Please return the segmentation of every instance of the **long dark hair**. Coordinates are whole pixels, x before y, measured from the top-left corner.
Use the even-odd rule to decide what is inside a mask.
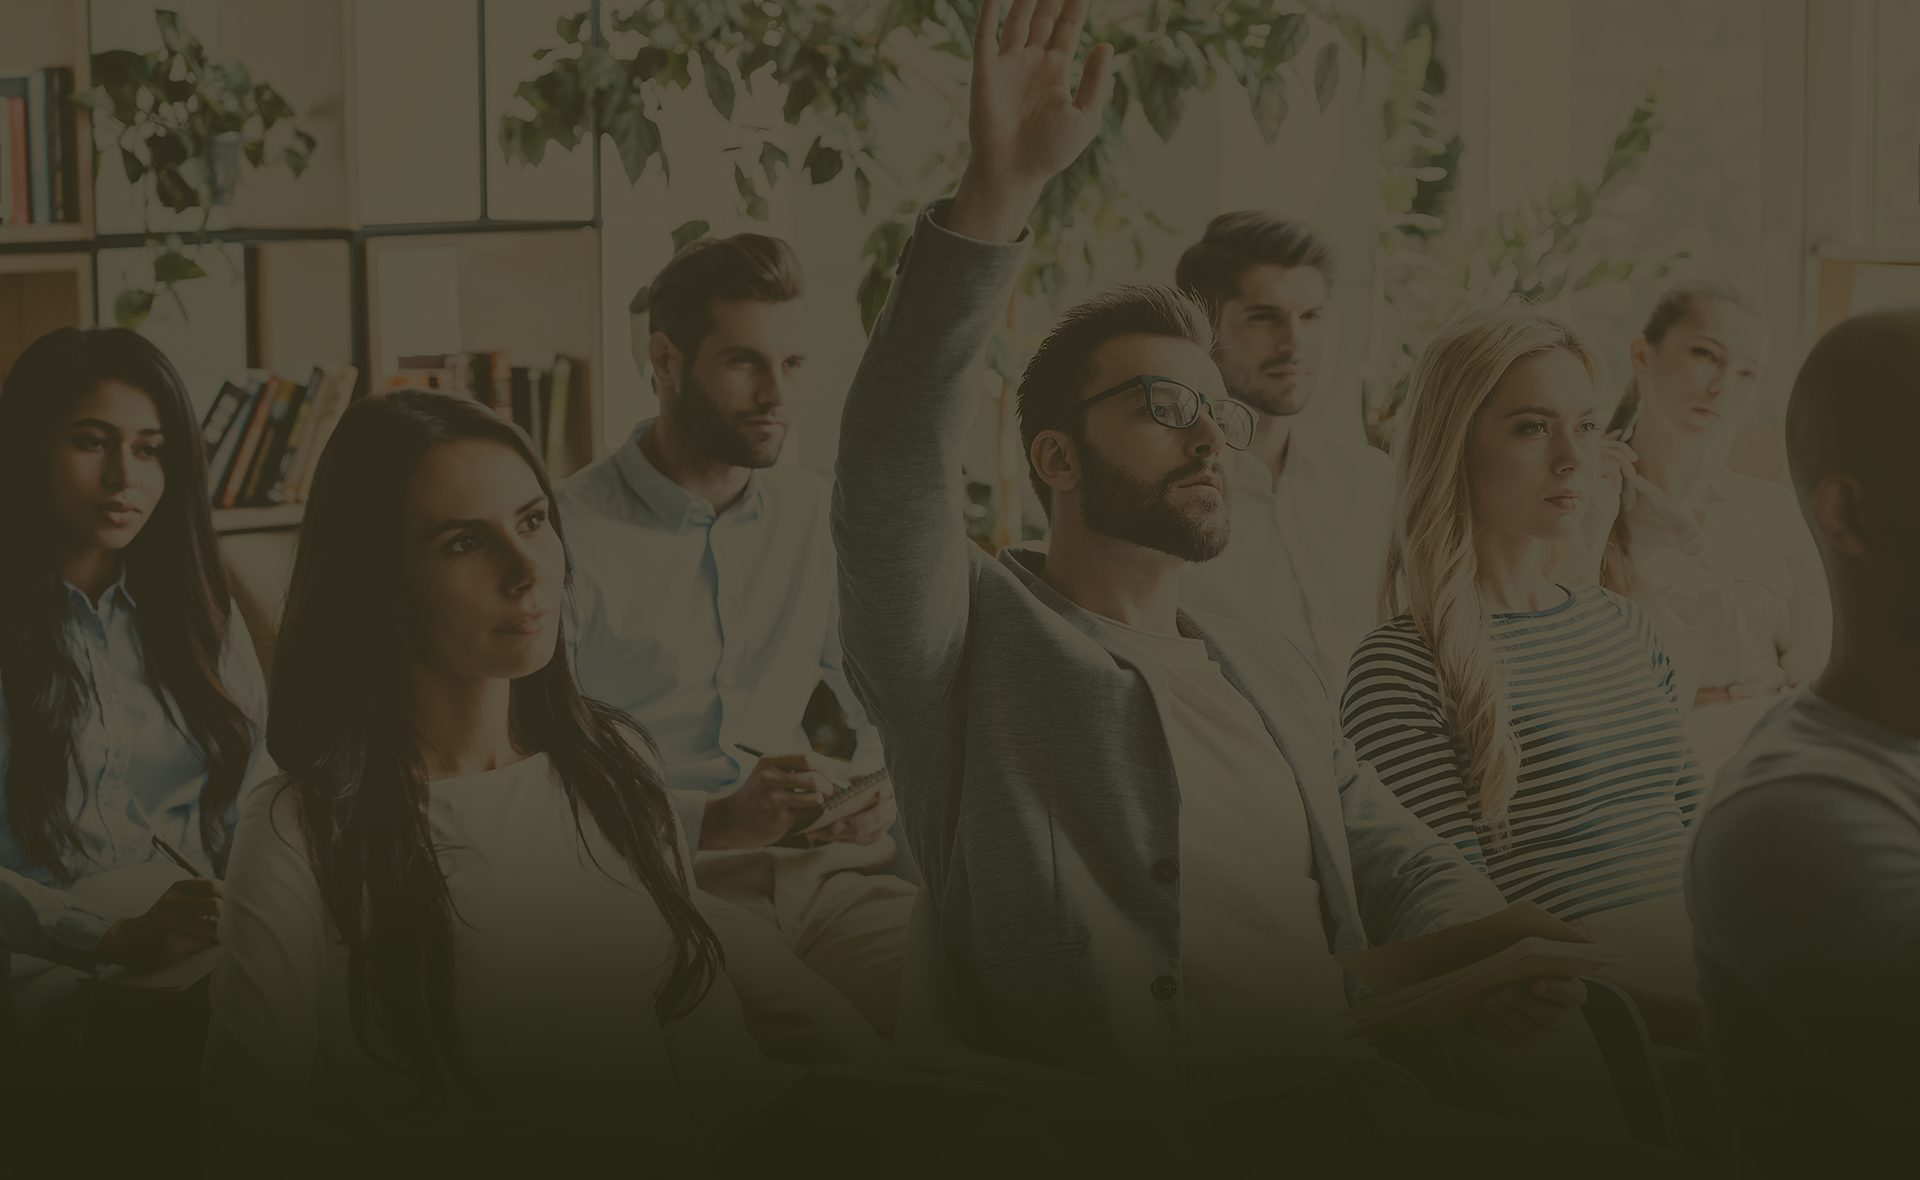
[[[429,450],[460,439],[496,441],[520,454],[549,498],[551,528],[565,538],[549,478],[523,433],[474,401],[437,393],[402,391],[357,401],[344,414],[316,468],[276,652],[268,735],[270,753],[290,777],[328,915],[348,951],[350,1017],[363,1049],[413,1081],[413,1104],[440,1107],[452,1080],[474,1096],[482,1092],[459,1047],[454,1008],[453,905],[428,822],[425,768],[409,725],[403,662],[407,648],[400,520],[410,480]],[[673,815],[662,780],[629,739],[654,747],[629,717],[578,692],[563,633],[547,666],[512,683],[511,726],[519,749],[548,754],[579,823],[582,808],[659,907],[676,941],[673,970],[654,1002],[662,1023],[689,1013],[713,983],[722,962],[717,940],[694,906],[678,852]]]
[[[1724,303],[1754,313],[1751,304],[1730,286],[1708,279],[1694,279],[1675,284],[1664,290],[1651,309],[1639,335],[1651,346],[1659,346],[1675,326],[1685,319],[1700,302]],[[1635,577],[1631,554],[1631,528],[1623,512],[1613,525],[1602,561],[1601,585],[1622,595],[1631,596],[1635,589]],[[1608,423],[1607,432],[1624,431],[1636,425],[1642,412],[1643,396],[1637,375],[1630,371],[1622,397]]]
[[[55,432],[73,403],[110,380],[126,384],[151,398],[165,436],[159,453],[166,486],[146,524],[122,554],[148,679],[176,725],[200,750],[209,774],[199,799],[199,834],[216,869],[223,869],[231,834],[227,816],[240,788],[255,740],[256,728],[221,681],[221,653],[227,640],[231,599],[210,516],[204,448],[183,381],[165,354],[128,329],[60,329],[40,337],[17,359],[0,389],[0,549],[8,568],[0,583],[0,671],[8,716],[10,753],[4,786],[10,826],[27,857],[65,883],[77,876],[67,859],[80,850],[79,834],[67,802],[76,762],[76,733],[85,710],[84,681],[64,641],[66,602],[58,526],[46,508]]]

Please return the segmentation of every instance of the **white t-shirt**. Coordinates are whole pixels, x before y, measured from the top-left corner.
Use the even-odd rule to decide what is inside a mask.
[[[1158,666],[1171,690],[1168,737],[1180,786],[1180,870],[1183,1040],[1197,1079],[1210,1077],[1231,1086],[1244,1070],[1270,1075],[1274,1066],[1366,1053],[1363,1047],[1342,1040],[1337,1014],[1346,1006],[1340,969],[1329,953],[1304,808],[1296,778],[1255,708],[1228,680],[1199,639],[1158,635],[1106,620],[1129,657]]]
[[[578,825],[545,754],[491,771],[429,782],[428,818],[454,905],[455,1005],[461,1046],[494,1103],[481,1106],[454,1087],[443,1115],[399,1114],[392,1104],[403,1092],[357,1043],[348,1012],[347,955],[329,923],[286,777],[262,785],[243,806],[227,881],[204,1074],[203,1117],[216,1174],[263,1174],[320,1156],[382,1175],[457,1174],[479,1165],[546,1170],[560,1144],[573,1159],[598,1160],[623,1150],[661,1163],[695,1158],[722,1115],[753,1110],[777,1094],[792,1076],[758,1056],[724,975],[692,1014],[662,1029],[653,998],[672,968],[672,936],[660,911],[583,811]]]

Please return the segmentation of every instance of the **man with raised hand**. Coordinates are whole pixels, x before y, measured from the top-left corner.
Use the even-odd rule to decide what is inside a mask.
[[[880,730],[937,931],[939,979],[959,1034],[977,1050],[1135,1082],[1183,1109],[1267,1098],[1309,1151],[1402,1151],[1437,1125],[1429,1100],[1403,1072],[1327,1025],[1344,1002],[1342,973],[1328,954],[1419,935],[1503,908],[1499,894],[1449,846],[1402,809],[1339,735],[1318,676],[1292,645],[1178,610],[1178,575],[1186,564],[1215,557],[1228,540],[1223,456],[1252,441],[1252,415],[1225,397],[1204,309],[1170,287],[1128,286],[1068,311],[1030,362],[1017,395],[1031,476],[1053,523],[1049,547],[985,556],[963,532],[959,453],[977,384],[970,376],[1026,251],[1025,220],[1045,185],[1091,142],[1111,86],[1111,49],[1097,45],[1072,85],[1086,0],[1016,0],[1003,25],[989,0],[977,31],[971,101],[971,157],[956,195],[923,212],[844,408],[833,512],[849,678]],[[1530,1033],[1583,999],[1578,983],[1537,981],[1488,997],[1483,1015]]]

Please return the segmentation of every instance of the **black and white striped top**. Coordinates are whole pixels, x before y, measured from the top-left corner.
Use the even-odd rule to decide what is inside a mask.
[[[1341,709],[1344,732],[1402,803],[1485,871],[1510,901],[1531,900],[1557,916],[1572,918],[1677,893],[1690,824],[1704,788],[1683,732],[1673,669],[1639,607],[1599,587],[1571,590],[1566,601],[1546,611],[1492,615],[1493,642],[1506,678],[1522,755],[1519,784],[1509,804],[1510,840],[1496,848],[1490,830],[1479,826],[1478,788],[1465,781],[1466,751],[1444,718],[1432,651],[1405,614],[1373,631],[1352,659]]]

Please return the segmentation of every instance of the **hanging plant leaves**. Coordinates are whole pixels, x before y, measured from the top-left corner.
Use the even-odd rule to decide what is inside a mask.
[[[854,174],[857,207],[863,215],[868,212],[871,200],[872,190],[871,182],[864,169],[856,168]]]
[[[621,111],[616,122],[609,129],[615,139],[625,173],[630,183],[637,183],[643,174],[648,161],[662,149],[659,128],[635,102]]]

